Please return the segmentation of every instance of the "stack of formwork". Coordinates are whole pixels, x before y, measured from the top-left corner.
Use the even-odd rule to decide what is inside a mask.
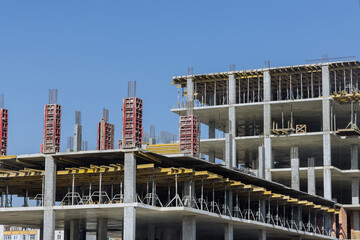
[[[179,141],[180,153],[191,155],[197,157],[199,157],[200,145],[200,120],[198,117],[194,116],[182,116],[180,117],[179,128]]]
[[[142,117],[143,103],[141,99],[134,97],[128,97],[123,99],[123,136],[122,147],[126,149],[126,148],[130,148],[141,147],[142,143],[143,132],[142,121]]]
[[[115,125],[107,122],[103,119],[98,123],[97,138],[97,150],[103,150],[114,149],[114,131]]]
[[[42,147],[43,153],[51,153],[60,152],[60,148],[61,126],[61,106],[57,104],[48,104],[44,106],[44,125],[43,142]]]
[[[7,155],[7,147],[8,129],[8,110],[3,108],[0,108],[0,132],[1,142],[0,151],[0,155]]]

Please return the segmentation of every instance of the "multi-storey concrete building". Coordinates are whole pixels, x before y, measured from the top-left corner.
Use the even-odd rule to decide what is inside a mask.
[[[358,135],[356,111],[358,98],[359,61],[317,64],[182,76],[173,78],[173,84],[179,85],[183,97],[172,111],[183,116],[195,116],[198,121],[209,126],[209,139],[200,139],[200,148],[193,145],[191,155],[180,154],[179,144],[150,145],[144,148],[119,149],[8,156],[1,158],[0,187],[1,197],[0,224],[36,228],[40,229],[41,239],[54,240],[56,230],[64,231],[64,239],[82,239],[96,235],[96,239],[103,240],[109,237],[131,240],[178,239],[190,240],[195,239],[314,239],[357,238],[359,221],[358,212],[359,175],[358,164]],[[8,199],[15,195],[23,199],[23,203],[16,205]],[[189,112],[190,102],[196,105]]]

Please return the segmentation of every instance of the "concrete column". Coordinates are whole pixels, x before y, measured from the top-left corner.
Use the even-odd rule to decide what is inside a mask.
[[[272,179],[271,174],[271,170],[273,163],[272,154],[271,137],[270,139],[271,129],[271,107],[269,103],[271,100],[271,77],[270,73],[268,69],[264,70],[264,75],[263,79],[264,83],[264,107],[263,111],[264,123],[264,137],[265,159],[265,179],[270,180]]]
[[[225,133],[225,166],[228,168],[232,168],[233,164],[232,163],[232,137],[230,133]]]
[[[132,153],[125,153],[125,160],[124,193],[124,203],[131,203],[135,202],[136,194],[136,159]],[[135,240],[136,226],[136,211],[135,207],[130,206],[128,207],[124,207],[124,239],[129,240]]]
[[[39,236],[40,234],[39,239],[40,240],[44,240],[44,232],[42,226],[39,230]]]
[[[54,240],[55,230],[55,211],[53,210],[53,206],[55,202],[56,186],[56,166],[55,161],[51,155],[45,155],[45,181],[44,208],[43,237],[47,240]]]
[[[80,221],[80,228],[79,239],[82,240],[86,240],[86,219],[84,219]]]
[[[233,240],[233,225],[230,223],[226,223],[224,229],[224,239],[227,240]]]
[[[191,196],[191,200],[190,200],[191,202],[193,198],[196,199],[195,192],[195,181],[193,180],[186,180],[188,181],[184,181],[184,196]],[[187,207],[192,207],[192,203],[191,205],[189,201]]]
[[[182,221],[182,240],[196,240],[196,216],[190,215],[184,215]]]
[[[314,195],[316,194],[316,189],[315,172],[315,162],[314,158],[308,158],[308,193]]]
[[[210,121],[209,124],[209,139],[214,139],[215,137],[215,128],[216,130],[215,125],[215,121]]]
[[[352,185],[352,205],[359,205],[359,178],[353,178],[351,183]]]
[[[290,155],[291,161],[291,187],[296,190],[300,190],[300,186],[299,171],[299,162],[298,147],[291,147]]]
[[[266,240],[266,230],[264,229],[260,229],[259,232],[258,236],[258,240]]]
[[[64,227],[64,240],[70,240],[70,222],[69,220],[65,220]]]
[[[97,240],[107,240],[107,230],[108,220],[104,218],[100,218],[102,219],[97,219],[97,230],[96,234]],[[130,238],[124,238],[127,239],[132,239]],[[134,237],[133,239],[135,239]]]
[[[150,240],[155,240],[155,228],[154,224],[149,224],[148,227],[148,235],[147,239]]]
[[[77,219],[71,219],[70,222],[70,239],[73,240],[79,240],[79,220]]]
[[[82,137],[82,126],[79,124],[75,124],[74,129],[74,152],[81,151]]]
[[[187,96],[186,101],[187,115],[193,115],[193,111],[194,101],[194,83],[192,78],[190,77],[188,77],[187,80]]]
[[[264,179],[265,177],[265,150],[263,146],[259,146],[258,149],[258,177]]]
[[[229,208],[231,216],[233,215],[233,194],[232,190],[228,190],[227,193],[228,194],[227,199],[227,204]]]
[[[228,86],[229,92],[229,104],[236,104],[236,83],[235,76],[233,74],[229,74],[229,82]]]
[[[209,162],[214,163],[215,163],[215,151],[211,151],[210,153],[209,151]]]
[[[229,132],[231,135],[231,143],[230,141],[231,147],[231,157],[232,167],[237,167],[236,154],[236,143],[235,139],[236,135],[236,115],[235,108],[236,107],[232,106],[228,108],[229,114]]]
[[[330,122],[331,118],[330,109],[330,79],[329,66],[325,64],[322,68],[322,80],[323,96],[322,100],[323,134],[323,158],[324,172],[323,176],[324,190],[324,198],[328,199],[332,199],[332,194],[331,171],[331,149]]]
[[[360,146],[356,144],[352,144],[351,147],[351,169],[359,169],[358,166],[358,150],[359,152],[358,146]]]

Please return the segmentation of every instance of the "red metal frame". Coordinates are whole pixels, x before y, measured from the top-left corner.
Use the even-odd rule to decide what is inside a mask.
[[[179,120],[179,141],[180,153],[191,155],[197,157],[199,157],[200,147],[200,121],[198,117],[192,116],[181,116]]]
[[[141,147],[143,138],[143,129],[142,125],[143,117],[143,102],[141,99],[134,97],[123,98],[123,136],[122,147],[126,149],[131,148]]]
[[[3,108],[0,108],[0,136],[1,140],[0,151],[0,155],[2,156],[7,155],[7,148],[8,130],[8,110]]]
[[[114,149],[114,133],[115,125],[107,122],[103,119],[98,123],[97,138],[97,150],[103,150]]]
[[[41,152],[46,153],[51,153],[60,152],[61,127],[61,106],[57,104],[48,104],[44,106],[44,121],[43,142],[42,147],[43,151]]]

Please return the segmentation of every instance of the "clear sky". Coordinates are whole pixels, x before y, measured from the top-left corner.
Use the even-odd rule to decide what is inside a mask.
[[[178,117],[169,111],[175,104],[177,97],[176,87],[170,85],[172,76],[186,74],[188,65],[194,67],[194,73],[225,71],[229,69],[229,64],[235,64],[237,70],[263,67],[265,59],[270,61],[272,66],[304,64],[307,59],[321,58],[323,54],[334,57],[355,55],[359,60],[360,13],[359,0],[314,0],[292,1],[286,0],[210,1],[116,1],[112,0],[98,1],[36,1],[0,1],[0,93],[5,93],[5,105],[9,110],[9,130],[8,155],[39,152],[39,145],[42,141],[43,121],[43,106],[48,100],[48,88],[59,88],[59,102],[62,106],[62,151],[66,151],[66,137],[73,135],[74,110],[82,110],[83,139],[88,141],[90,150],[96,147],[96,125],[102,115],[102,107],[109,108],[111,122],[115,123],[116,140],[120,136],[122,99],[127,94],[127,81],[137,81],[137,95],[144,100],[144,128],[148,133],[150,124],[155,124],[157,133],[161,130],[178,133]]]

